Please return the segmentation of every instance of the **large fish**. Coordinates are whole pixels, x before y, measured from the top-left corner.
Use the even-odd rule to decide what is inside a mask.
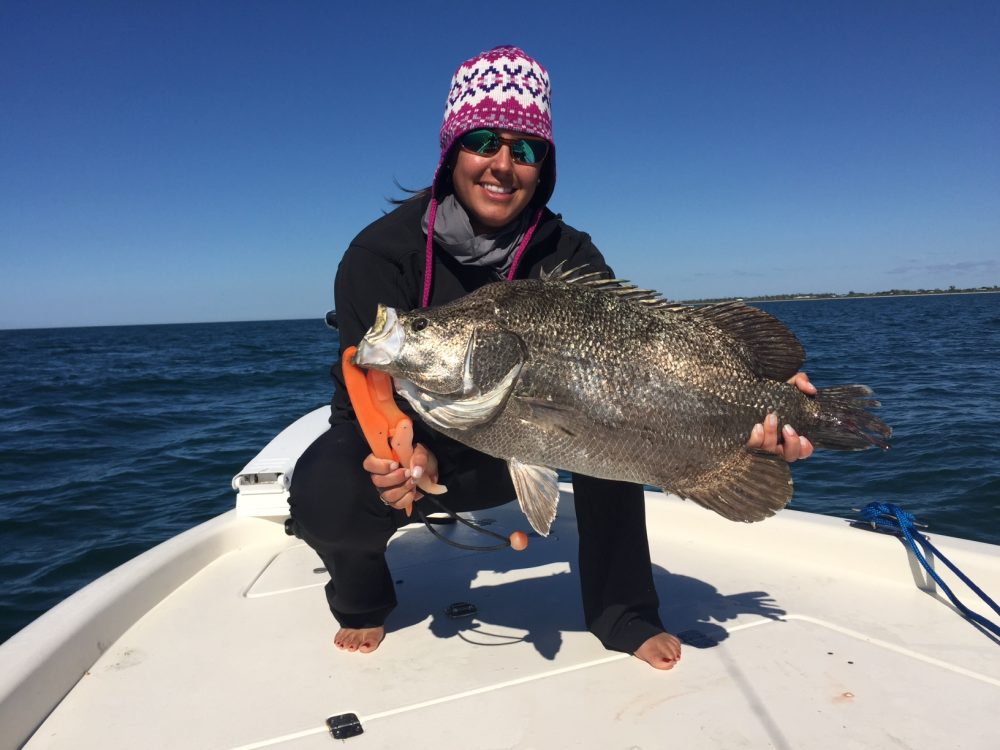
[[[487,454],[507,460],[520,506],[537,532],[547,535],[558,504],[557,468],[592,476],[657,486],[705,506],[734,521],[763,520],[788,504],[793,492],[790,469],[780,457],[748,449],[745,444],[752,427],[772,411],[820,448],[851,450],[885,446],[892,430],[866,410],[879,405],[865,385],[826,387],[810,398],[786,382],[803,364],[804,350],[793,334],[772,316],[736,301],[697,308],[670,303],[652,292],[597,274],[558,270],[539,279],[489,284],[447,305],[405,313],[379,305],[376,322],[361,341],[353,363],[391,374],[397,390],[426,422],[446,435]]]

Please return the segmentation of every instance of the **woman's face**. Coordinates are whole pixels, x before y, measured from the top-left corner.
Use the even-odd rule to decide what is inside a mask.
[[[533,196],[538,185],[541,166],[514,163],[509,145],[503,145],[496,153],[490,156],[475,154],[458,147],[453,158],[452,175],[453,186],[456,196],[469,215],[473,229],[477,234],[490,233],[509,223],[527,207]],[[498,131],[502,136],[513,138],[523,134],[510,131]]]

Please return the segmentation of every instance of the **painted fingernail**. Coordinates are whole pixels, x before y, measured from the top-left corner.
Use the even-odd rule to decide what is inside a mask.
[[[394,461],[392,461],[389,466],[390,470],[390,471],[395,470],[399,468],[399,463]]]
[[[755,424],[752,430],[753,437],[758,437],[762,434],[764,429],[762,424],[758,423],[759,424]]]
[[[777,416],[774,412],[767,414],[766,420],[768,427],[776,427],[778,422]]]
[[[404,469],[404,476],[405,478],[409,478],[411,475],[411,471],[410,469],[406,469],[405,471]]]
[[[786,424],[783,428],[783,432],[786,436],[791,437],[795,437],[795,431],[791,426]]]
[[[412,473],[413,478],[418,479],[422,477],[424,470],[422,466],[417,466],[413,468]]]

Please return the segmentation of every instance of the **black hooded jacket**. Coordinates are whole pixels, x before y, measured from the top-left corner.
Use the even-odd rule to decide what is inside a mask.
[[[586,624],[607,648],[630,653],[651,637],[662,631],[646,536],[643,491],[641,486],[573,475],[574,497],[580,540],[578,563]],[[340,263],[335,284],[335,302],[340,334],[340,356],[348,346],[357,345],[374,322],[378,302],[404,311],[420,307],[424,288],[426,239],[420,223],[428,203],[427,197],[412,199],[366,228],[353,240]],[[581,267],[614,275],[588,235],[565,224],[559,217],[546,209],[515,270],[515,278],[534,278],[564,262],[566,270]],[[493,269],[459,264],[444,249],[434,246],[430,307],[446,303],[498,279]],[[330,370],[335,384],[331,421],[333,425],[356,421],[344,385],[339,358]],[[415,438],[426,442],[426,429],[419,419],[414,419]],[[456,486],[456,474],[451,473],[448,484]],[[398,405],[413,416],[408,403]],[[439,434],[437,440],[451,440]]]
[[[426,237],[420,224],[429,200],[414,198],[368,226],[352,241],[339,266],[335,284],[335,301],[340,341],[340,355],[349,346],[356,346],[374,322],[378,303],[404,311],[420,308],[424,282]],[[559,216],[546,209],[516,269],[516,278],[537,278],[542,270],[550,271],[564,261],[566,270],[584,266],[596,271],[611,272],[589,235],[566,225]],[[498,278],[491,268],[462,265],[435,244],[430,307],[450,302]],[[339,357],[330,370],[335,386],[332,402],[331,424],[355,420],[344,385]]]

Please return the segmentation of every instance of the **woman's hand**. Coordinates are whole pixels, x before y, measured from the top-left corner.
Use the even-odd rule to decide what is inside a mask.
[[[747,447],[775,454],[781,456],[789,463],[812,456],[813,451],[813,444],[806,438],[798,435],[792,426],[785,424],[782,429],[782,442],[778,442],[778,421],[776,415],[772,413],[765,418],[764,423],[759,423],[753,427]],[[815,395],[816,389],[805,373],[800,372],[787,381],[807,395]]]
[[[403,467],[398,462],[378,458],[370,453],[363,462],[363,468],[370,473],[372,482],[376,488],[383,503],[397,510],[405,510],[425,495],[416,486],[417,481],[426,475],[435,483],[438,477],[438,465],[436,457],[422,444],[418,444],[414,447],[409,466]]]

